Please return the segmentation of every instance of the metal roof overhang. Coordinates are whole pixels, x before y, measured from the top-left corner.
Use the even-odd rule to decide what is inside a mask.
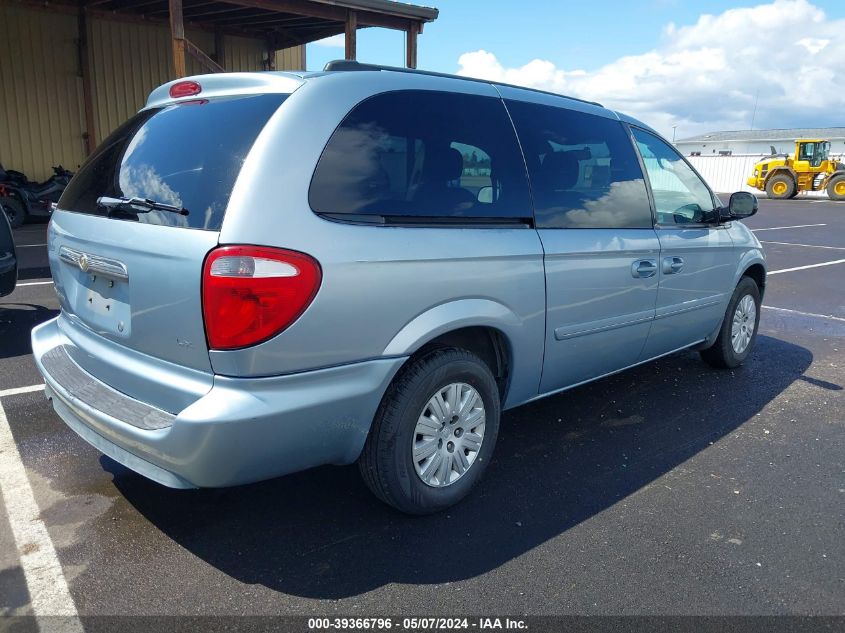
[[[278,49],[307,43],[345,32],[350,13],[354,13],[358,28],[375,27],[421,32],[423,24],[437,19],[438,9],[384,0],[181,0],[184,28],[224,33],[265,40]],[[35,0],[11,0],[17,3],[57,12],[76,13],[82,10],[89,16],[109,20],[165,24],[169,21],[171,0]]]

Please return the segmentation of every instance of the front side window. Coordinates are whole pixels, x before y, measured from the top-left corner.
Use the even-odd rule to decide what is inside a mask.
[[[812,142],[808,142],[800,145],[800,149],[799,160],[808,161],[812,162],[814,158],[816,149],[816,143]]]
[[[657,136],[633,127],[633,133],[640,151],[653,192],[658,224],[664,225],[681,224],[697,224],[713,221],[715,205],[709,189],[700,178],[675,149]]]
[[[562,108],[508,100],[507,105],[515,124],[525,156],[532,185],[537,228],[652,228],[652,216],[643,175],[627,130],[619,121]]]
[[[531,209],[525,170],[513,129],[501,100],[489,97],[429,91],[396,91],[375,96],[359,104],[343,121],[331,137],[316,167],[309,193],[310,205],[315,212],[333,217],[362,220],[444,219],[448,220],[477,219],[496,221],[531,218]]]

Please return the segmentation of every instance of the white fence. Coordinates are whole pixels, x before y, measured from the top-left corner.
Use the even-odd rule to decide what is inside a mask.
[[[758,191],[746,184],[747,178],[753,174],[753,165],[763,157],[759,155],[741,155],[737,156],[697,156],[687,157],[689,161],[707,182],[714,191],[719,192],[731,193],[737,191]]]
[[[715,192],[730,193],[737,191],[750,191],[759,194],[760,192],[746,184],[746,179],[752,175],[754,164],[766,156],[763,155],[736,155],[732,156],[692,156],[687,158],[695,168],[708,183]],[[837,160],[844,162],[841,156]]]

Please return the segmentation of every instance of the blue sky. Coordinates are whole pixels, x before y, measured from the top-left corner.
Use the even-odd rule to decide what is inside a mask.
[[[457,59],[465,52],[479,49],[492,50],[504,64],[518,65],[537,57],[580,68],[595,68],[622,56],[645,52],[660,41],[664,27],[671,22],[680,25],[694,23],[702,13],[716,14],[735,7],[752,7],[763,3],[716,0],[701,1],[689,0],[603,1],[539,0],[520,2],[509,0],[441,0],[436,2],[420,1],[415,3],[439,8],[441,16],[433,23],[427,25],[419,41],[419,68],[454,73],[458,68]],[[371,28],[358,31],[358,59],[362,61],[392,65],[404,65],[404,35],[398,32]],[[343,49],[310,44],[307,51],[308,70],[319,70],[328,61],[343,57]],[[845,17],[845,2],[813,2],[831,17]]]
[[[419,41],[419,68],[503,80],[593,98],[646,119],[664,131],[674,123],[691,134],[714,127],[742,128],[753,112],[753,100],[758,101],[758,126],[780,127],[804,125],[845,125],[845,90],[841,89],[845,72],[845,3],[822,0],[777,0],[766,2],[656,0],[600,2],[473,0],[439,0],[440,18],[427,26]],[[364,29],[358,35],[358,60],[394,65],[404,64],[404,34],[383,29]],[[343,57],[343,47],[309,44],[307,52],[308,69],[319,69],[329,60]],[[796,114],[789,86],[806,90],[822,87],[824,102]],[[618,77],[624,68],[626,77],[640,68],[643,76],[626,91],[618,89]],[[777,62],[787,81],[766,81],[767,66]],[[835,79],[839,86],[839,99],[822,85]],[[782,49],[785,45],[798,47],[778,52],[776,62],[765,51]],[[683,89],[690,94],[666,98],[660,94]],[[814,82],[808,84],[806,64],[810,64]],[[731,104],[713,103],[723,96],[730,96]],[[761,72],[752,72],[748,64],[764,66]],[[638,93],[638,86],[647,85],[644,96]],[[667,63],[676,70],[664,73]],[[661,85],[654,76],[664,74]],[[697,99],[708,99],[706,107]]]

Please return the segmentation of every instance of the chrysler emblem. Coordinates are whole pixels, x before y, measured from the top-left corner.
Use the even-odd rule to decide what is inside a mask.
[[[87,254],[81,254],[78,260],[78,265],[81,271],[86,272],[89,268],[89,260]]]

